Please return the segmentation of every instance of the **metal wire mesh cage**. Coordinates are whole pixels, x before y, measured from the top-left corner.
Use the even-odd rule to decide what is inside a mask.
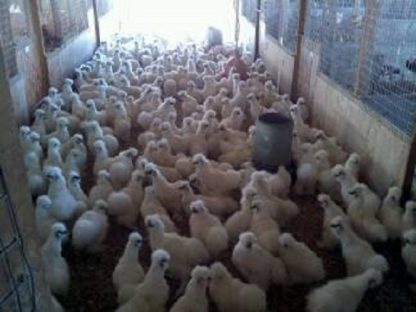
[[[321,52],[320,67],[320,71],[342,86],[352,91],[355,87],[357,67],[359,59],[360,46],[362,31],[362,20],[365,8],[363,2],[354,0],[334,0],[327,3],[326,7],[323,9],[321,18],[322,22],[321,35],[321,43],[322,47]]]
[[[266,28],[266,33],[276,39],[280,45],[286,47],[289,51],[293,52],[295,48],[297,32],[297,27],[299,15],[299,0],[266,0],[264,6],[264,12]]]
[[[36,305],[34,281],[34,277],[24,250],[22,237],[17,222],[13,207],[9,199],[6,185],[3,178],[2,172],[0,167],[0,312],[19,311],[17,312],[36,311]]]
[[[16,51],[11,24],[8,1],[0,1],[0,44],[2,45],[7,73],[9,77],[13,77],[17,74],[18,70],[16,56]]]
[[[258,0],[243,0],[241,4],[241,12],[243,16],[247,18],[250,22],[255,23],[256,19],[257,1]]]
[[[307,9],[305,21],[304,38],[308,39],[311,41],[318,42],[320,41],[324,23],[323,22],[323,16],[325,11],[328,7],[327,2],[320,0],[309,0],[307,3]]]
[[[362,61],[359,71],[359,82],[357,88],[357,92],[364,102],[395,127],[405,134],[410,135],[414,127],[416,116],[416,52],[414,48],[416,44],[416,1],[412,0],[397,1],[393,0],[383,0],[374,3],[372,7],[367,8],[363,26],[366,30],[366,40],[362,46]]]

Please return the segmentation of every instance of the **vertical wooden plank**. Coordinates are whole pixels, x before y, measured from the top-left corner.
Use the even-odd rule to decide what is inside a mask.
[[[37,55],[39,55],[39,61],[40,67],[42,80],[39,82],[41,86],[41,92],[46,95],[49,84],[49,72],[47,62],[46,49],[45,51],[44,40],[40,16],[40,10],[38,0],[35,1],[29,1],[30,15],[31,20],[33,29],[33,33],[35,38],[34,42],[35,48],[37,51]]]
[[[40,253],[40,247],[37,240],[34,211],[30,194],[29,188],[26,181],[26,175],[23,163],[23,153],[19,143],[17,121],[13,109],[13,101],[10,92],[8,80],[5,68],[3,49],[0,44],[0,96],[2,100],[0,107],[0,163],[8,191],[7,195],[14,208],[14,211],[20,231],[24,250],[34,277],[35,300],[37,307],[37,311],[52,311],[52,306],[51,299],[45,279]],[[23,311],[33,311],[27,306],[23,306]],[[4,228],[0,227],[0,235],[2,235]],[[24,302],[27,304],[31,306],[31,302]],[[12,268],[16,263],[11,262]],[[13,269],[17,270],[18,266]]]
[[[308,0],[297,0],[300,2],[298,23],[297,30],[297,34],[296,45],[294,55],[294,60],[292,80],[291,97],[293,102],[297,101],[298,95],[299,86],[298,85],[299,83],[301,55],[302,44],[304,33],[306,16],[307,10]]]
[[[257,0],[256,9],[256,14],[255,33],[255,43],[254,56],[254,60],[256,60],[258,59],[260,55],[259,51],[260,39],[260,19],[262,7],[261,9],[261,0]]]
[[[93,5],[94,21],[95,25],[95,29],[96,41],[97,47],[100,45],[101,41],[100,29],[99,16],[97,1],[99,0],[92,0]]]

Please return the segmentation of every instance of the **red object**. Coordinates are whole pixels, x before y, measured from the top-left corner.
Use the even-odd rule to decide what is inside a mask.
[[[232,56],[227,62],[224,68],[224,72],[223,75],[227,77],[229,76],[229,73],[232,67],[235,67],[238,74],[239,73],[240,75],[240,79],[245,81],[248,77],[248,67],[246,63],[238,56]]]

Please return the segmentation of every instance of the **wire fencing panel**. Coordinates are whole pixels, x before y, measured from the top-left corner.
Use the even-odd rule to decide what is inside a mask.
[[[323,20],[324,13],[328,7],[328,3],[320,0],[309,0],[307,4],[307,8],[305,22],[304,35],[304,39],[310,42],[320,42],[323,30],[324,25]]]
[[[292,53],[295,49],[297,33],[297,28],[299,16],[300,0],[265,0],[264,7],[264,12],[266,28],[266,33],[276,39],[280,45],[285,47]]]
[[[257,0],[243,0],[241,3],[241,12],[243,16],[247,18],[247,20],[251,22],[251,23],[255,23],[256,22]]]
[[[113,1],[111,0],[97,0],[97,9],[99,17],[102,17],[108,13],[113,9]]]
[[[416,1],[412,0],[382,0],[377,2],[374,8],[365,15],[364,26],[368,31],[369,43],[363,47],[363,59],[359,75],[358,94],[365,103],[392,125],[406,135],[411,135],[414,127],[416,115]]]
[[[321,32],[321,48],[320,71],[345,88],[349,90],[353,90],[355,86],[357,66],[358,64],[362,30],[362,19],[365,9],[362,2],[354,0],[333,0],[327,2],[327,6],[323,7],[321,18],[322,22]]]
[[[8,77],[14,77],[18,71],[16,55],[16,49],[15,44],[13,38],[13,33],[12,29],[11,24],[8,1],[0,1],[0,44],[2,45],[4,57],[4,64],[5,62]]]
[[[9,311],[23,312],[36,311],[36,307],[34,281],[34,277],[23,248],[23,240],[17,222],[13,207],[9,199],[7,189],[3,177],[2,172],[0,167],[0,312],[11,312]]]

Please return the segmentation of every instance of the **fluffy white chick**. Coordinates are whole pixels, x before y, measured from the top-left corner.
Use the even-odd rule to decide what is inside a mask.
[[[60,221],[69,221],[73,219],[79,211],[83,211],[85,207],[85,203],[77,201],[70,191],[68,190],[65,178],[64,177],[60,168],[56,167],[48,167],[43,170],[49,182],[48,195],[52,201],[52,205],[51,214],[55,217]]]
[[[47,182],[43,173],[42,169],[38,155],[34,152],[30,152],[24,156],[24,162],[26,170],[26,177],[30,191],[33,196],[38,196],[46,193],[47,189]]]
[[[403,233],[407,231],[412,229],[416,229],[416,202],[414,201],[407,201],[405,205],[405,211],[402,217],[402,231]]]
[[[315,193],[316,186],[318,179],[318,171],[314,161],[306,161],[308,162],[303,162],[298,166],[297,171],[297,178],[295,183],[294,188],[296,194],[301,196],[310,195],[314,195]]]
[[[182,103],[182,108],[183,116],[185,117],[189,116],[195,111],[198,106],[199,105],[197,100],[186,92],[185,90],[178,92],[178,95]]]
[[[348,158],[345,163],[344,167],[347,172],[351,175],[358,181],[359,179],[359,173],[361,162],[361,157],[356,153],[352,153]]]
[[[119,191],[112,192],[107,199],[109,208],[109,215],[115,216],[117,218],[117,222],[123,225],[127,226],[131,226],[135,224],[137,220],[139,213],[139,208],[143,200],[144,196],[144,192],[142,184],[143,183],[144,175],[140,171],[136,170],[133,172],[129,183],[126,187]]]
[[[88,204],[92,207],[96,201],[100,199],[106,201],[109,195],[114,191],[113,187],[111,183],[111,177],[107,170],[100,170],[97,175],[97,181],[96,183],[91,189],[88,196]]]
[[[181,236],[175,233],[166,233],[164,227],[163,223],[158,215],[151,215],[146,217],[145,224],[149,234],[150,245],[152,250],[162,248],[166,250],[171,254],[172,258],[171,264],[169,272],[174,278],[180,280],[182,284],[187,281],[194,266],[200,264],[206,264],[209,260],[209,254],[206,248],[198,239]]]
[[[124,251],[117,264],[113,272],[112,276],[112,280],[114,285],[117,290],[120,290],[127,285],[135,286],[143,281],[145,276],[144,271],[138,259],[140,249],[143,244],[143,237],[137,232],[130,232]]]
[[[181,193],[182,206],[184,209],[187,215],[191,215],[190,207],[190,203],[196,200],[202,200],[209,212],[223,219],[229,216],[239,209],[239,205],[237,201],[230,197],[222,196],[204,196],[206,195],[195,194],[190,184],[190,182],[186,181],[182,181],[178,184],[178,188]]]
[[[219,312],[265,312],[267,308],[266,295],[264,291],[256,285],[243,283],[239,278],[234,278],[224,265],[219,262],[214,262],[210,268],[210,272],[211,280],[209,286],[209,293]]]
[[[340,311],[347,312],[355,312],[367,290],[367,289],[376,287],[382,284],[383,278],[382,273],[376,269],[370,268],[364,272],[355,276],[330,281],[325,285],[315,289],[310,292],[307,298],[307,312],[336,312]]]
[[[239,235],[244,232],[249,230],[251,224],[252,214],[251,207],[251,203],[253,199],[256,194],[256,190],[250,186],[246,186],[242,191],[242,196],[240,202],[241,209],[235,212],[232,216],[228,218],[224,225],[227,231],[229,238],[230,242],[234,243],[239,240]]]
[[[208,268],[204,266],[195,266],[191,273],[191,278],[186,287],[184,295],[179,298],[173,305],[169,312],[188,312],[192,311],[197,312],[208,312],[209,304],[207,294],[207,290],[210,278],[210,272]]]
[[[62,240],[68,235],[68,231],[66,227],[63,223],[54,223],[50,229],[49,237],[42,247],[41,251],[45,272],[45,277],[52,293],[56,295],[64,295],[68,292],[70,283],[70,276],[69,267],[65,259],[61,256],[62,248]]]
[[[316,197],[319,203],[324,212],[324,215],[322,229],[322,237],[320,242],[318,243],[320,247],[330,250],[334,249],[339,243],[337,238],[331,229],[330,225],[332,220],[337,216],[347,217],[343,210],[333,201],[329,195],[325,194],[320,194]]]
[[[278,254],[281,248],[279,241],[280,231],[278,224],[272,219],[267,209],[262,201],[255,198],[251,203],[250,208],[252,212],[252,217],[250,227],[250,231],[254,233],[256,236],[260,245],[269,252],[273,254]]]
[[[202,194],[207,195],[225,195],[231,192],[231,191],[239,189],[242,177],[240,172],[232,170],[223,171],[219,169],[214,168],[207,158],[202,154],[196,154],[193,158],[193,162],[196,168],[196,175],[197,179],[201,186],[202,186],[200,190]]]
[[[45,167],[49,166],[52,167],[52,166],[56,167],[63,168],[63,163],[64,165],[60,151],[61,145],[60,141],[57,138],[53,137],[49,139],[48,144],[47,158],[44,160],[43,165]]]
[[[224,119],[223,122],[225,125],[231,129],[238,130],[242,130],[242,128],[245,117],[244,113],[241,108],[237,107],[236,107],[232,109],[231,114],[228,118]]]
[[[387,232],[389,239],[394,240],[400,238],[402,233],[402,209],[400,205],[400,200],[402,193],[399,187],[394,186],[389,188],[388,192],[382,203],[380,210],[379,217]]]
[[[162,249],[153,250],[151,265],[147,273],[143,282],[137,286],[131,299],[116,310],[116,312],[135,312],[139,310],[142,312],[165,312],[166,310],[165,306],[169,296],[169,287],[165,279],[165,271],[169,268],[171,259],[170,254],[166,251]]]
[[[150,163],[145,166],[145,173],[151,177],[153,187],[156,193],[157,197],[164,208],[168,209],[175,218],[180,215],[182,211],[181,196],[177,189],[177,184],[179,181],[175,183],[171,183],[167,181],[165,177],[159,171],[154,164]]]
[[[317,282],[323,280],[325,277],[325,272],[322,260],[317,256],[315,252],[310,249],[305,243],[297,241],[290,233],[284,233],[280,236],[279,241],[282,247],[280,253],[281,258],[285,264],[287,270],[290,284],[307,284]]]
[[[108,171],[111,176],[111,181],[114,188],[118,190],[125,186],[129,182],[132,172],[134,168],[134,164],[133,160],[138,154],[138,150],[132,147],[120,152],[114,159],[113,163],[109,167]]]
[[[346,219],[339,216],[333,219],[330,225],[333,232],[340,242],[342,247],[342,252],[347,268],[347,274],[351,276],[362,273],[369,268],[374,268],[384,273],[389,271],[389,265],[386,259],[381,255],[375,252],[370,244],[357,236],[354,232]]]
[[[331,173],[340,184],[341,188],[341,194],[343,201],[344,205],[348,207],[349,204],[353,198],[351,194],[349,194],[349,192],[353,186],[357,183],[357,181],[354,176],[348,173],[342,165],[338,164],[339,165],[335,165],[331,170]]]
[[[232,262],[248,282],[255,284],[267,292],[268,289],[271,284],[284,285],[287,281],[287,275],[285,266],[281,260],[272,256],[271,254],[259,245],[256,236],[251,232],[245,232],[240,234],[238,243],[234,247],[232,255]]]
[[[53,224],[57,223],[57,219],[51,215],[52,200],[46,195],[42,195],[37,198],[36,201],[35,214],[35,218],[37,233],[39,237],[41,242],[44,242],[48,237],[50,233],[50,230]]]
[[[228,247],[228,236],[227,232],[221,223],[219,218],[210,213],[202,200],[196,200],[190,204],[191,215],[189,219],[189,223],[191,236],[201,241],[206,247],[212,258],[218,258]]]
[[[319,150],[314,156],[316,165],[318,172],[318,176],[317,187],[319,192],[327,194],[333,199],[337,202],[342,202],[341,191],[341,187],[332,174],[330,165],[328,152],[324,150]]]
[[[350,190],[349,194],[353,196],[353,199],[351,200],[347,210],[351,223],[355,231],[363,238],[372,242],[384,242],[388,238],[386,229],[383,225],[376,217],[378,213],[380,204],[380,199],[364,184],[358,183]]]
[[[153,186],[147,186],[145,189],[145,193],[143,201],[140,207],[140,212],[144,220],[147,216],[157,214],[161,220],[164,224],[166,232],[177,232],[177,229],[174,223],[171,219],[166,210],[161,204],[157,197],[155,190]]]
[[[111,165],[114,161],[115,160],[114,158],[109,156],[109,153],[105,143],[103,140],[97,140],[96,142],[95,140],[93,147],[94,147],[95,157],[93,171],[95,175],[101,170],[108,170]]]
[[[416,230],[413,229],[408,231],[404,232],[403,237],[403,244],[401,252],[402,257],[404,262],[405,262],[407,271],[413,278],[416,278]]]

